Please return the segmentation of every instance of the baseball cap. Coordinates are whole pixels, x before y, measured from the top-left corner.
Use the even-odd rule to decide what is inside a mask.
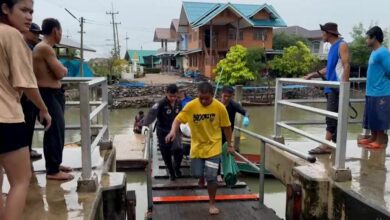
[[[32,23],[29,30],[31,32],[40,34],[41,33],[41,29],[39,25],[35,23]]]

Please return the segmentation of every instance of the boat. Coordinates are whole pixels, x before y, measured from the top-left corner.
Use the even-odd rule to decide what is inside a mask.
[[[236,156],[235,155],[235,160],[238,166],[241,173],[248,174],[254,174],[258,175],[259,173],[259,171],[258,171],[241,159],[240,157]],[[260,159],[260,155],[252,154],[240,154],[243,156],[253,163],[257,165],[259,168]],[[265,175],[272,175],[269,171],[265,170]]]

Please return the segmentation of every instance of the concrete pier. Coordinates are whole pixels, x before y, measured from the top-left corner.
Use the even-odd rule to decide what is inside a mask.
[[[142,169],[146,167],[148,161],[145,154],[145,136],[137,134],[127,135],[115,135],[113,141],[113,146],[116,150],[116,161],[117,169],[121,170],[136,169]]]
[[[287,153],[270,146],[267,150],[266,168],[286,185],[298,185],[301,191],[300,210],[286,210],[292,212],[299,212],[300,219],[390,219],[390,178],[387,178],[390,174],[386,167],[390,166],[390,153],[388,149],[376,150],[368,150],[358,146],[356,140],[351,140],[347,142],[347,148],[346,167],[351,170],[353,180],[345,182],[335,182],[330,178],[333,159],[331,155],[318,156],[318,162],[311,164]],[[313,142],[287,142],[287,146],[299,151],[304,152],[318,145]],[[297,216],[297,213],[287,213],[287,216]]]
[[[31,181],[25,208],[22,219],[26,220],[49,219],[56,219],[60,220],[71,219],[125,219],[125,201],[121,200],[126,193],[126,177],[124,173],[113,173],[112,166],[110,157],[115,156],[114,151],[110,150],[100,151],[98,148],[92,155],[93,160],[94,174],[97,175],[99,184],[97,192],[83,193],[77,192],[77,181],[81,175],[80,169],[81,167],[81,147],[76,147],[72,148],[65,148],[63,164],[74,169],[72,173],[75,177],[73,180],[65,182],[61,181],[47,180],[44,167],[44,159],[37,161],[33,164],[35,172]],[[5,197],[9,190],[9,183],[4,175],[3,192]],[[42,149],[37,149],[41,154]],[[111,206],[115,203],[115,207]]]

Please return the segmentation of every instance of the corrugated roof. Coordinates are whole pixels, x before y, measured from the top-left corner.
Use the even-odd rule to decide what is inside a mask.
[[[155,31],[154,38],[154,42],[160,42],[162,40],[168,40],[168,42],[174,42],[176,37],[172,36],[171,29],[169,28],[156,28]]]
[[[264,26],[271,27],[284,27],[287,25],[280,16],[272,6],[267,4],[258,5],[250,4],[242,4],[220,3],[211,3],[189,2],[183,2],[183,8],[189,23],[193,27],[198,27],[202,26],[206,24],[216,16],[228,8],[238,13],[239,15],[247,20],[247,22],[256,27]],[[268,21],[263,21],[255,20],[251,17],[262,10],[267,10],[271,15],[271,19]]]
[[[126,54],[126,57],[128,57],[128,60],[131,61],[135,59],[138,59],[138,62],[140,65],[145,64],[144,57],[152,56],[156,56],[156,50],[128,50]]]
[[[292,26],[288,27],[275,29],[275,32],[278,33],[283,32],[287,34],[300,36],[307,39],[321,39],[322,37],[322,31],[320,30],[309,30],[299,26]]]

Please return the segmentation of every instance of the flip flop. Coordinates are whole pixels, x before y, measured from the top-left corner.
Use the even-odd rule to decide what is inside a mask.
[[[381,149],[386,147],[388,145],[384,143],[380,144],[376,142],[371,142],[373,143],[369,143],[367,146],[367,148],[372,149]]]
[[[221,212],[220,211],[218,208],[214,207],[210,207],[209,210],[209,214],[212,215],[217,215]]]
[[[321,145],[315,148],[310,150],[309,153],[310,154],[330,154],[332,153],[332,149],[328,147]]]
[[[358,140],[358,144],[363,145],[367,145],[373,142],[371,139],[360,139],[362,140]]]

